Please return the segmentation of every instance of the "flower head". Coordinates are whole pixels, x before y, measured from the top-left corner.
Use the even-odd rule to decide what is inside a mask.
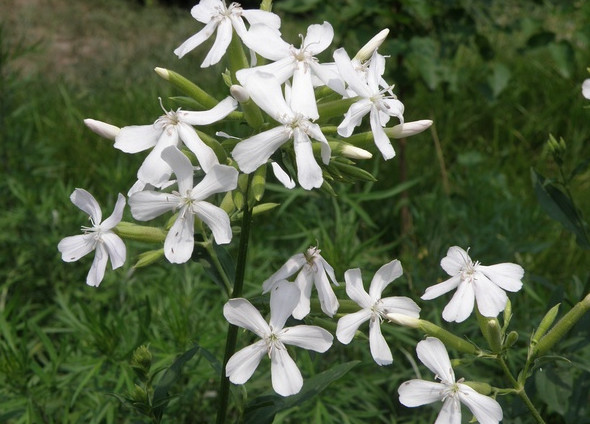
[[[298,273],[294,283],[300,288],[300,296],[293,313],[294,318],[301,319],[305,317],[310,311],[310,303],[311,291],[313,284],[316,287],[322,311],[331,317],[335,314],[338,309],[339,305],[338,301],[330,285],[330,280],[336,285],[338,285],[335,277],[334,270],[320,254],[321,250],[316,247],[310,247],[304,253],[300,253],[293,256],[275,273],[263,283],[263,292],[265,293],[272,290],[278,283]]]
[[[237,108],[237,101],[231,97],[227,97],[210,110],[206,111],[183,111],[179,109],[175,111],[164,111],[164,115],[160,116],[152,125],[129,126],[121,128],[116,136],[114,147],[128,153],[135,153],[154,147],[148,155],[137,172],[138,179],[155,187],[161,187],[167,183],[172,171],[171,167],[162,158],[162,151],[169,146],[179,147],[181,141],[194,153],[202,169],[207,173],[212,166],[219,163],[214,151],[201,140],[192,125],[207,125],[222,119]]]
[[[418,343],[416,350],[419,360],[432,371],[440,382],[434,382],[415,379],[404,382],[398,389],[400,403],[408,407],[415,407],[439,401],[444,403],[436,421],[437,424],[461,424],[461,403],[465,404],[473,414],[480,424],[497,424],[503,419],[503,412],[498,402],[492,398],[481,394],[462,382],[464,380],[455,381],[455,377],[447,351],[443,343],[437,338],[429,337]]]
[[[442,316],[447,321],[462,322],[470,315],[476,301],[479,312],[485,317],[495,317],[506,308],[507,298],[505,291],[515,292],[521,289],[524,272],[522,266],[512,263],[503,263],[485,267],[478,262],[473,262],[466,251],[456,245],[448,249],[447,256],[441,260],[441,266],[452,278],[428,288],[421,298],[425,300],[433,299],[456,288],[456,292],[451,300],[444,309]]]
[[[252,100],[262,109],[281,125],[253,136],[238,143],[231,153],[243,172],[251,173],[267,161],[274,152],[292,138],[296,159],[298,180],[301,186],[308,190],[320,187],[323,182],[322,170],[316,161],[313,152],[311,138],[318,140],[321,144],[321,156],[324,164],[329,164],[331,149],[319,126],[311,121],[304,115],[289,106],[283,95],[280,85],[276,78],[270,74],[257,72],[249,77],[244,86],[248,91]],[[291,96],[291,100],[296,96]]]
[[[124,264],[126,257],[126,249],[125,245],[119,236],[111,230],[121,221],[125,203],[124,195],[119,194],[114,210],[111,216],[102,221],[102,213],[100,207],[94,197],[85,190],[76,188],[70,197],[72,203],[89,215],[92,226],[88,227],[82,226],[83,235],[68,236],[59,242],[58,249],[62,255],[62,259],[66,262],[76,261],[95,249],[95,256],[86,281],[88,285],[97,287],[103,279],[108,259],[110,259],[112,268],[116,269]]]
[[[590,79],[586,79],[583,81],[582,88],[582,94],[586,99],[590,99]]]
[[[167,234],[164,245],[165,256],[171,263],[184,263],[191,257],[194,247],[194,222],[195,216],[201,219],[212,231],[215,241],[219,244],[225,244],[231,241],[232,233],[228,215],[224,210],[206,201],[212,194],[230,191],[236,188],[237,184],[238,173],[235,168],[223,165],[214,165],[205,176],[202,181],[193,187],[193,168],[189,159],[174,146],[165,148],[161,156],[176,174],[178,186],[178,191],[170,193],[147,190],[134,193],[129,199],[129,203],[133,217],[139,220],[149,220],[169,211],[178,211],[178,217]]]
[[[252,375],[264,356],[268,356],[271,361],[271,375],[273,389],[282,396],[288,396],[298,393],[302,387],[303,381],[301,374],[297,366],[289,354],[285,345],[293,345],[318,352],[324,352],[332,345],[333,337],[329,332],[317,326],[301,325],[285,328],[285,323],[295,307],[299,298],[299,289],[291,283],[284,281],[274,287],[271,294],[270,309],[270,320],[268,324],[256,308],[246,299],[241,298],[231,299],[225,304],[223,311],[225,317],[232,324],[250,330],[262,339],[236,352],[229,360],[226,366],[226,376],[235,384],[244,384]]]
[[[335,63],[342,77],[350,88],[360,99],[352,105],[346,113],[342,122],[338,127],[338,133],[344,137],[349,137],[356,126],[360,125],[363,118],[366,114],[370,114],[370,124],[375,143],[385,159],[390,159],[394,157],[395,153],[383,128],[392,116],[396,117],[403,123],[404,106],[391,92],[392,87],[382,88],[380,84],[382,75],[384,71],[384,57],[374,52],[365,79],[357,71],[353,63],[344,49],[340,48],[334,52]]]
[[[205,24],[204,28],[181,44],[174,52],[180,58],[204,42],[217,30],[217,37],[211,49],[200,66],[204,68],[218,63],[225,53],[231,41],[233,29],[237,34],[248,47],[253,48],[257,47],[250,42],[243,19],[244,18],[251,24],[262,25],[277,33],[280,26],[280,18],[275,13],[259,10],[243,10],[239,3],[232,2],[228,7],[223,0],[202,0],[190,10],[192,15],[197,21]]]
[[[382,291],[395,279],[402,275],[402,268],[399,260],[395,260],[382,266],[375,274],[371,282],[369,293],[364,290],[360,269],[351,269],[345,272],[346,290],[348,296],[363,308],[359,311],[345,316],[338,321],[336,335],[339,341],[344,344],[348,344],[353,338],[355,333],[361,324],[369,319],[369,338],[371,354],[378,365],[386,365],[391,364],[393,360],[391,352],[381,332],[380,325],[387,314],[395,314],[418,319],[420,309],[413,300],[406,297],[393,297],[381,298]]]

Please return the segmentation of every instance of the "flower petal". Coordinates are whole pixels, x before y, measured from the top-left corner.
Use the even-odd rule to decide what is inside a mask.
[[[282,39],[279,32],[275,28],[262,24],[256,23],[251,26],[245,41],[248,47],[260,55],[274,62],[280,61],[282,59],[290,56],[290,51],[291,45]],[[243,83],[239,76],[238,80]]]
[[[447,351],[443,343],[439,339],[432,337],[428,337],[424,340],[420,341],[417,345],[416,350],[418,357],[422,363],[432,371],[437,377],[441,379],[442,383],[453,384],[455,383],[455,377]]]
[[[108,257],[107,251],[104,246],[99,243],[96,247],[95,256],[87,277],[86,284],[90,286],[97,287],[99,286],[104,276],[106,268]]]
[[[232,151],[232,155],[235,160],[242,171],[247,174],[254,172],[259,167],[267,161],[273,153],[285,143],[290,138],[291,134],[290,130],[281,125],[281,126],[266,131],[253,136],[238,143]]]
[[[264,340],[260,340],[255,343],[244,348],[235,353],[227,362],[225,371],[231,382],[235,384],[244,384],[253,374],[260,362],[267,352],[266,344]]]
[[[73,204],[90,216],[93,226],[97,226],[101,223],[102,217],[102,212],[98,203],[92,195],[87,191],[83,189],[77,188],[71,193],[70,199]]]
[[[339,72],[350,88],[358,95],[367,99],[371,96],[371,92],[366,82],[361,77],[358,72],[354,68],[352,62],[344,48],[338,48],[333,54],[334,59]]]
[[[353,338],[360,325],[371,318],[372,313],[370,309],[366,308],[353,313],[344,316],[338,320],[336,332],[336,336],[339,341],[343,344],[348,344]]]
[[[486,317],[497,317],[499,313],[505,309],[508,298],[504,290],[503,290],[491,281],[481,273],[476,273],[477,277],[472,281],[478,308],[481,314]]]
[[[260,313],[247,299],[241,298],[234,298],[236,299],[231,299],[224,305],[223,312],[226,319],[229,323],[249,330],[253,332],[257,335],[262,338],[270,334],[270,330],[269,326]]]
[[[317,163],[314,156],[311,141],[308,136],[298,127],[294,129],[294,148],[296,157],[297,171],[297,177],[301,187],[307,190],[320,187],[323,183],[323,177],[321,168]]]
[[[286,279],[296,273],[306,263],[306,259],[304,253],[298,253],[287,260],[287,262],[277,271],[268,278],[267,280],[263,282],[263,293],[268,292],[273,286],[275,282],[281,280]]]
[[[126,259],[126,247],[122,239],[117,235],[111,232],[106,232],[108,233],[103,233],[101,239],[103,243],[109,258],[111,262],[112,269],[116,269],[123,265]]]
[[[471,259],[468,254],[465,250],[457,246],[453,246],[448,249],[447,254],[440,262],[441,267],[450,275],[453,276],[459,274],[464,266],[472,263]]]
[[[444,401],[443,406],[437,417],[435,424],[461,424],[461,412],[460,403],[457,397],[449,396]]]
[[[293,112],[286,102],[281,89],[281,81],[273,74],[265,72],[255,72],[245,81],[240,80],[248,92],[250,96],[255,103],[275,120],[284,124],[291,121],[293,116]]]
[[[332,317],[337,312],[339,305],[337,298],[331,286],[326,273],[324,269],[316,265],[315,270],[312,270],[314,283],[317,290],[321,308],[324,313],[330,317]]]
[[[126,201],[125,197],[119,193],[118,198],[116,203],[112,214],[106,219],[101,223],[100,227],[104,230],[109,230],[113,228],[121,221]]]
[[[271,352],[271,373],[272,385],[275,392],[282,396],[289,396],[297,393],[300,391],[303,384],[303,379],[297,366],[284,347],[275,347]]]
[[[300,320],[309,314],[311,309],[310,306],[311,292],[313,285],[313,275],[308,267],[304,267],[299,273],[295,279],[295,283],[298,287],[300,291],[299,301],[292,313],[293,317]]]
[[[314,74],[322,81],[322,83],[329,87],[336,92],[344,97],[346,96],[345,84],[342,78],[339,73],[335,63],[323,63],[321,64],[314,61],[308,63]]]
[[[191,125],[198,125],[196,126],[208,125],[216,122],[226,117],[226,116],[237,108],[238,103],[232,96],[228,96],[211,109],[204,111],[179,111],[177,114],[180,120],[185,123]]]
[[[271,162],[272,169],[275,176],[283,186],[288,189],[293,189],[296,185],[294,181],[280,166],[280,165],[275,162]]]
[[[373,107],[372,106],[370,114],[370,124],[375,144],[381,153],[384,159],[387,160],[391,159],[395,156],[395,152],[392,145],[383,128],[379,120],[377,108]]]
[[[200,22],[205,24],[212,20],[219,15],[221,10],[224,10],[224,5],[222,0],[201,0],[197,5],[193,6],[191,10],[191,14],[193,18]]]
[[[380,299],[383,291],[391,282],[399,277],[403,274],[403,270],[399,260],[396,259],[382,266],[375,274],[371,282],[369,290],[369,295],[373,301]]]
[[[157,192],[151,191],[140,191],[142,192],[137,192],[130,196],[128,201],[131,211],[132,216],[136,219],[142,221],[149,220],[161,215],[166,212],[173,210],[180,206],[182,201],[178,196],[170,193]]]
[[[281,24],[281,20],[279,16],[274,13],[257,9],[250,9],[248,10],[243,10],[241,14],[248,22],[251,25],[261,24],[277,30],[279,29]]]
[[[194,248],[194,216],[185,205],[180,211],[176,220],[168,232],[164,244],[164,249],[165,255],[169,262],[174,263],[186,263],[190,258]]]
[[[346,284],[346,292],[348,296],[360,306],[363,308],[369,308],[373,306],[373,300],[365,290],[362,281],[361,272],[359,268],[350,269],[345,272],[344,276]]]
[[[269,324],[273,331],[278,331],[283,328],[287,319],[292,313],[299,301],[300,291],[296,284],[284,280],[275,285],[271,292],[270,299],[270,320]]]
[[[201,68],[205,68],[218,63],[226,52],[231,41],[233,29],[231,21],[229,18],[223,18],[218,24],[216,38],[213,45],[201,65]]]
[[[400,403],[408,407],[416,407],[442,400],[445,387],[443,384],[436,382],[426,381],[418,379],[414,379],[405,382],[400,385],[398,389],[399,399]]]
[[[231,242],[232,236],[231,224],[227,213],[219,207],[204,201],[200,201],[192,204],[192,210],[211,230],[217,244],[227,244]]]
[[[380,299],[383,307],[385,311],[383,312],[388,315],[389,313],[406,315],[406,316],[414,318],[419,318],[420,307],[411,299],[407,297],[396,296],[394,297],[389,297]]]
[[[214,194],[230,191],[237,187],[238,171],[233,167],[225,165],[214,165],[205,176],[192,190],[192,198],[196,200],[203,200]]]
[[[160,187],[169,180],[172,170],[170,166],[162,157],[162,151],[171,146],[177,147],[179,141],[177,127],[173,126],[162,132],[162,133],[156,145],[144,160],[137,173],[137,178],[156,187]]]
[[[306,35],[304,39],[302,48],[303,48],[314,56],[328,48],[332,42],[334,35],[334,30],[330,23],[325,22],[322,24],[313,24],[308,27]]]
[[[425,292],[420,299],[426,300],[430,300],[438,297],[454,289],[458,286],[461,281],[461,276],[457,275],[447,280],[429,287],[425,291]]]
[[[205,27],[182,43],[179,47],[174,50],[174,54],[181,58],[188,53],[197,47],[213,35],[218,24],[216,20],[211,20],[206,23]]]
[[[333,336],[326,330],[318,326],[304,325],[300,325],[286,328],[281,331],[279,336],[281,341],[286,344],[293,345],[306,349],[322,353],[328,350],[331,346],[333,342]]]
[[[319,118],[319,116],[311,75],[311,70],[304,62],[298,61],[293,76],[293,84],[292,91],[297,94],[291,97],[290,105],[292,110],[300,113],[313,120]]]
[[[476,418],[480,424],[497,424],[503,419],[503,412],[499,403],[492,398],[479,393],[469,386],[463,384],[459,384],[459,391],[458,393],[460,401],[466,405]]]
[[[455,321],[456,322],[462,322],[467,319],[473,310],[475,297],[473,285],[467,282],[461,282],[451,300],[444,309],[442,315],[445,320],[449,322]]]
[[[349,137],[353,132],[355,128],[360,125],[362,120],[365,115],[371,111],[372,106],[372,102],[367,99],[361,99],[351,105],[347,111],[344,116],[344,120],[339,124],[338,129],[338,134],[344,137]]]
[[[155,125],[151,124],[150,125],[128,126],[121,128],[115,139],[114,147],[126,153],[137,153],[155,146],[159,138],[162,133],[162,129],[158,128]]]
[[[62,260],[65,262],[73,262],[78,260],[96,248],[96,239],[94,238],[94,234],[88,233],[90,234],[80,234],[63,238],[58,244],[58,249],[62,255]]]
[[[393,361],[391,351],[382,334],[380,327],[380,319],[371,319],[369,325],[369,336],[370,350],[373,358],[378,365],[382,366],[391,364]]]
[[[177,126],[180,138],[184,143],[195,155],[202,169],[207,173],[215,165],[220,163],[212,148],[206,145],[191,126],[181,122]],[[192,164],[191,167],[191,178],[190,183],[192,186]]]
[[[479,265],[477,269],[494,283],[503,289],[512,292],[518,292],[522,287],[522,279],[524,275],[524,269],[519,265],[512,263],[503,263],[489,266]]]

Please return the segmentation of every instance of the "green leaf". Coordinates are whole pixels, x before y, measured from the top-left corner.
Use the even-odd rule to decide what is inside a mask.
[[[361,361],[351,361],[346,363],[338,365],[328,370],[314,376],[306,380],[301,390],[298,394],[287,397],[282,397],[278,395],[269,395],[257,397],[246,406],[244,416],[244,424],[271,424],[276,414],[281,411],[297,406],[306,401],[316,396],[330,384],[344,375],[357,365]]]
[[[586,249],[590,249],[590,240],[588,240],[585,229],[580,222],[578,214],[570,198],[565,195],[560,189],[544,177],[531,168],[531,176],[536,196],[541,206],[550,217],[562,224],[564,228],[573,233],[579,246]]]
[[[554,60],[556,69],[563,78],[570,78],[575,71],[575,53],[571,44],[567,40],[563,40],[558,43],[553,43],[548,46],[550,53]]]

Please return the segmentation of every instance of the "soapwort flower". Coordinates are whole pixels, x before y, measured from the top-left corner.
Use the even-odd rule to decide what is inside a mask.
[[[150,220],[168,211],[178,211],[178,217],[168,232],[164,244],[164,252],[167,259],[172,263],[184,263],[191,257],[194,246],[194,222],[195,216],[201,219],[211,230],[217,244],[226,244],[231,241],[232,235],[229,217],[224,210],[206,201],[212,194],[230,191],[237,187],[238,172],[235,168],[224,165],[213,165],[205,176],[197,185],[193,187],[193,166],[187,157],[175,147],[166,147],[162,153],[162,158],[171,168],[177,177],[178,191],[170,193],[147,190],[134,193],[129,199],[129,203],[133,217],[141,221]]]
[[[364,290],[360,269],[351,269],[345,272],[346,290],[347,295],[361,307],[360,311],[346,315],[339,319],[337,326],[336,335],[339,341],[344,344],[349,344],[360,325],[369,320],[369,336],[370,350],[373,358],[378,365],[390,365],[393,361],[392,354],[381,332],[380,326],[383,319],[389,314],[403,315],[415,319],[419,318],[420,307],[410,298],[397,296],[381,298],[382,291],[394,280],[402,275],[402,266],[398,260],[393,260],[380,268],[375,274],[370,284],[369,293]]]
[[[84,189],[76,188],[70,197],[72,203],[89,215],[92,226],[88,227],[84,226],[82,228],[84,234],[66,237],[59,242],[58,249],[62,255],[62,259],[66,262],[76,261],[95,249],[95,256],[86,281],[88,285],[98,287],[103,279],[108,259],[110,259],[112,268],[116,269],[124,264],[126,257],[126,248],[121,238],[111,230],[121,221],[125,204],[125,199],[123,195],[119,194],[113,213],[102,222],[102,213],[100,207],[94,197]]]
[[[288,259],[286,263],[276,272],[263,282],[263,293],[269,292],[280,282],[298,273],[294,283],[300,290],[300,295],[298,303],[293,312],[293,317],[297,319],[303,319],[310,311],[310,305],[311,291],[313,284],[316,287],[322,311],[331,317],[335,314],[338,309],[339,305],[338,301],[330,285],[330,280],[336,285],[338,285],[333,269],[320,254],[321,250],[316,247],[310,247],[303,253],[297,254]]]
[[[320,142],[322,162],[328,165],[331,154],[331,149],[319,126],[311,121],[299,110],[293,106],[293,101],[299,94],[293,90],[289,106],[283,95],[280,84],[276,78],[270,74],[257,72],[249,77],[245,85],[252,100],[262,109],[281,125],[248,138],[239,142],[233,150],[232,155],[243,172],[248,174],[253,172],[268,160],[273,153],[289,140],[293,138],[297,169],[297,177],[301,186],[308,190],[320,187],[323,182],[322,170],[317,163],[313,154],[311,138]]]
[[[334,52],[334,59],[339,72],[350,88],[361,99],[350,106],[342,122],[338,127],[338,134],[344,137],[349,137],[356,126],[360,125],[363,118],[366,114],[370,114],[370,124],[376,146],[387,161],[395,156],[395,152],[383,128],[392,116],[398,117],[400,124],[404,122],[403,114],[404,106],[391,92],[392,87],[381,88],[380,83],[385,65],[385,58],[375,51],[371,57],[365,80],[356,69],[353,63],[344,49],[340,48]]]
[[[481,265],[478,261],[473,262],[466,251],[457,246],[449,248],[447,254],[441,261],[441,267],[452,277],[445,281],[429,287],[421,298],[425,300],[433,299],[456,288],[457,290],[451,300],[444,309],[442,316],[447,321],[462,322],[470,315],[476,301],[479,312],[486,317],[495,317],[505,309],[508,299],[505,291],[516,292],[522,288],[522,278],[525,270],[519,265],[512,263],[504,263],[488,266]]]
[[[218,63],[225,53],[231,41],[233,30],[249,48],[256,48],[249,40],[246,27],[243,21],[243,17],[252,25],[256,24],[268,27],[270,31],[278,33],[281,22],[279,16],[270,12],[259,10],[243,10],[239,3],[232,2],[228,7],[223,0],[202,0],[191,9],[191,15],[198,21],[205,24],[204,28],[181,44],[174,52],[180,58],[197,47],[213,35],[217,31],[216,40],[201,65],[204,68]]]
[[[404,382],[398,389],[400,403],[408,407],[415,407],[439,401],[443,401],[443,406],[436,420],[436,424],[461,424],[461,403],[465,404],[480,424],[497,424],[503,419],[503,412],[501,407],[495,399],[481,394],[462,382],[463,378],[456,382],[455,377],[447,351],[443,343],[437,338],[429,337],[418,343],[416,350],[418,357],[422,363],[432,371],[440,382],[435,382],[416,379]]]
[[[225,318],[232,324],[250,330],[262,339],[238,351],[228,361],[226,367],[226,375],[233,384],[244,384],[252,375],[265,355],[271,359],[271,376],[273,389],[280,395],[287,396],[298,393],[301,389],[303,382],[301,374],[296,364],[290,356],[285,345],[292,345],[322,353],[329,349],[332,344],[333,336],[326,330],[316,326],[306,325],[300,325],[284,328],[285,324],[297,304],[299,297],[299,289],[288,281],[284,281],[274,287],[271,294],[270,307],[270,322],[266,322],[259,312],[247,299],[241,298],[230,299],[224,306],[223,311]]]

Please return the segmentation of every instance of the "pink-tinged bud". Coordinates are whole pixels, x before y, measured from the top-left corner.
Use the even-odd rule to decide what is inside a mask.
[[[84,122],[87,127],[95,133],[103,137],[114,141],[119,132],[120,128],[110,124],[100,121],[92,119],[85,119]]]
[[[396,125],[391,128],[386,128],[385,131],[388,137],[398,139],[407,137],[415,135],[420,133],[426,130],[432,125],[433,121],[431,120],[419,120]]]
[[[170,75],[168,70],[164,68],[157,67],[153,69],[160,77],[166,80],[169,80]]]
[[[357,61],[362,62],[369,59],[373,55],[374,51],[378,49],[384,41],[389,33],[389,29],[384,29],[376,35],[360,49],[353,59]]]
[[[248,91],[243,87],[235,84],[230,87],[230,93],[238,102],[242,103],[247,102],[250,98]]]

